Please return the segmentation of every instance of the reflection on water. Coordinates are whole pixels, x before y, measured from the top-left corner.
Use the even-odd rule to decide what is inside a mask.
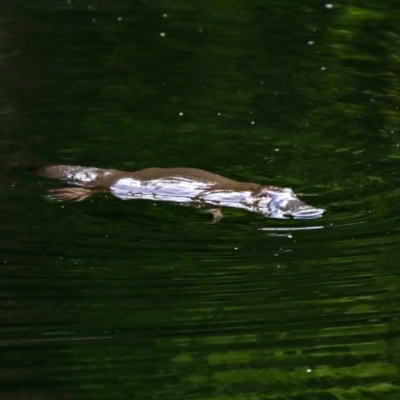
[[[400,354],[398,251],[400,226],[397,215],[399,142],[398,129],[398,23],[391,5],[368,1],[364,6],[333,4],[333,9],[313,2],[257,4],[233,3],[227,8],[211,3],[129,3],[119,0],[111,4],[58,1],[6,3],[0,22],[0,87],[2,215],[0,229],[0,353],[0,399],[260,399],[399,399]],[[198,210],[171,204],[137,200],[124,202],[104,194],[80,203],[50,203],[43,194],[59,185],[25,171],[28,166],[55,162],[134,170],[154,166],[163,167],[180,166],[202,168],[237,180],[291,187],[298,193],[317,195],[309,202],[328,211],[321,220],[269,220],[242,210],[229,209],[219,224],[209,224],[209,217]]]

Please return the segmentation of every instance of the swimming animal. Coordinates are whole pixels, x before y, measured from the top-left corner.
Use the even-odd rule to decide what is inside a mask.
[[[238,208],[261,214],[266,217],[275,218],[293,217],[297,219],[308,219],[321,217],[325,210],[307,205],[297,198],[291,189],[272,186],[264,186],[254,183],[238,182],[213,173],[198,169],[190,168],[149,168],[133,172],[71,165],[50,165],[41,167],[37,171],[40,175],[65,181],[76,186],[49,190],[49,197],[59,201],[82,201],[93,194],[101,192],[109,192],[123,200],[143,199],[157,201],[165,201],[202,208],[208,208],[209,212],[213,214],[215,223],[223,216],[219,207],[231,207]]]

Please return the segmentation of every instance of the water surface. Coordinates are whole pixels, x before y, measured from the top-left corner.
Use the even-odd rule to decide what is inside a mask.
[[[399,399],[400,351],[398,248],[400,240],[398,161],[400,157],[398,55],[399,31],[395,3],[332,4],[314,1],[298,2],[129,2],[27,1],[3,2],[0,23],[0,103],[2,211],[0,241],[0,353],[0,394],[2,399],[290,399]],[[231,208],[219,224],[209,224],[209,216],[193,208],[148,201],[121,201],[109,195],[96,196],[82,203],[52,203],[45,199],[46,190],[62,184],[32,174],[28,168],[48,162],[134,170],[153,166],[202,168],[238,180],[291,187],[309,204],[328,209],[323,218],[314,221],[274,220]]]

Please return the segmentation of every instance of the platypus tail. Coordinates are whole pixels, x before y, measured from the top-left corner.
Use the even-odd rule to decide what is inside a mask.
[[[89,167],[78,166],[68,165],[46,165],[48,166],[43,166],[36,169],[36,173],[43,176],[50,178],[58,179],[70,182],[78,185],[89,186],[96,186],[96,182],[98,178],[104,174],[105,170],[97,168]]]

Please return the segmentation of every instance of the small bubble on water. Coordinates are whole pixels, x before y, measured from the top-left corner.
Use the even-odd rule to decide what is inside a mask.
[[[181,112],[180,111],[179,116],[183,116],[184,114],[185,113]]]
[[[122,21],[122,17],[118,17],[118,19],[117,19],[119,22]]]
[[[315,42],[313,41],[308,41],[308,45],[314,45]]]
[[[163,14],[163,18],[167,18],[168,16],[168,14]]]
[[[331,9],[335,6],[332,4],[325,4],[325,8],[330,9]]]
[[[163,31],[161,34],[160,32],[160,37],[165,37],[166,35]]]

